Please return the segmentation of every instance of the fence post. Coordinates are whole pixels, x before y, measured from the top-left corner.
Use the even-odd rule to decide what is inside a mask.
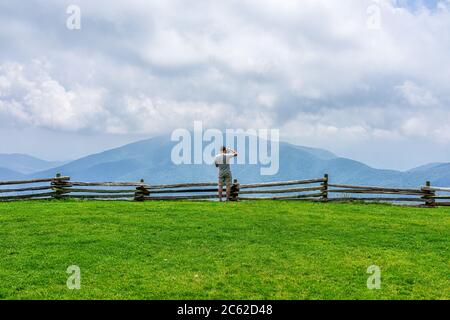
[[[57,173],[55,177],[57,179],[53,179],[51,183],[52,189],[54,192],[55,193],[51,196],[55,199],[61,199],[65,193],[70,193],[70,189],[64,187],[68,187],[70,186],[67,182],[57,178],[61,178],[61,173]]]
[[[328,184],[329,176],[328,174],[324,174],[324,182],[321,184],[322,188],[322,194],[323,192],[322,199],[323,201],[327,201],[328,199]]]
[[[141,179],[140,182],[143,185],[136,187],[136,188],[134,200],[137,201],[144,201],[144,197],[150,195],[150,191],[145,187],[144,183],[144,179]]]
[[[240,186],[237,179],[234,179],[234,181],[231,187],[230,194],[230,201],[238,201],[239,192]]]
[[[427,207],[432,208],[436,206],[436,202],[434,198],[433,198],[436,194],[436,192],[431,190],[430,191],[431,186],[431,182],[430,181],[426,181],[426,186],[421,188],[421,189],[424,194],[422,197],[423,201],[424,200],[426,208]]]

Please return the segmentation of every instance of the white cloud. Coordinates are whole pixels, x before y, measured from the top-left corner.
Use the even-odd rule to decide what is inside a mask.
[[[167,100],[156,97],[141,96],[136,97],[126,96],[123,101],[123,109],[119,112],[118,117],[115,122],[118,126],[109,125],[106,130],[113,133],[122,132],[143,132],[156,134],[188,125],[192,125],[196,120],[201,119],[207,124],[211,126],[218,126],[222,121],[225,114],[232,118],[233,109],[231,106],[223,104],[208,104],[201,102]]]
[[[0,64],[0,118],[22,125],[42,127],[67,131],[74,131],[89,128],[97,128],[97,118],[105,116],[107,112],[102,104],[103,97],[105,93],[103,89],[87,88],[77,85],[68,90],[46,73],[45,67],[38,61],[34,61],[30,66],[13,63]]]
[[[412,136],[422,136],[426,135],[430,133],[430,128],[427,122],[426,122],[419,118],[410,118],[405,121],[402,126],[401,129],[405,134]]]
[[[399,86],[396,88],[398,91],[409,104],[413,106],[426,107],[432,107],[438,105],[439,103],[432,93],[428,90],[419,86],[414,83],[410,81],[406,81],[403,85]]]

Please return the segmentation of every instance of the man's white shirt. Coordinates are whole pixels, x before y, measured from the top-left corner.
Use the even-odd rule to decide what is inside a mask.
[[[230,163],[230,159],[234,158],[235,155],[232,153],[226,153],[224,154],[222,153],[215,156],[215,161],[213,161],[217,164],[228,164]]]

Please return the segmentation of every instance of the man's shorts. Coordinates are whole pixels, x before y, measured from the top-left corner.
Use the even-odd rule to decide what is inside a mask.
[[[219,184],[224,185],[231,185],[232,180],[232,176],[230,172],[227,172],[223,173],[219,173]]]

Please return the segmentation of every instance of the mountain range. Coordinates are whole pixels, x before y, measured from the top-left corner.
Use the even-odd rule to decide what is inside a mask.
[[[66,162],[58,161],[48,161],[37,158],[29,155],[14,153],[15,154],[0,154],[0,180],[16,179],[20,178],[24,178],[31,174],[41,171],[50,169],[64,164]]]
[[[75,181],[137,181],[141,179],[154,184],[215,181],[216,177],[216,168],[212,165],[190,165],[186,164],[176,165],[171,161],[171,154],[173,146],[178,142],[171,141],[169,136],[160,136],[146,140],[140,141],[88,156],[66,163],[54,163],[45,161],[25,155],[0,155],[0,180],[10,180],[18,178],[32,178],[51,177],[58,173],[69,176]],[[281,141],[280,146],[279,170],[277,174],[272,176],[261,176],[259,165],[233,165],[233,175],[242,183],[315,178],[322,177],[325,173],[329,174],[331,183],[408,187],[416,187],[424,185],[425,181],[430,180],[434,186],[450,186],[450,163],[432,163],[406,171],[376,169],[358,161],[339,157],[326,150],[299,146],[287,143]],[[245,153],[248,155],[248,145]]]

